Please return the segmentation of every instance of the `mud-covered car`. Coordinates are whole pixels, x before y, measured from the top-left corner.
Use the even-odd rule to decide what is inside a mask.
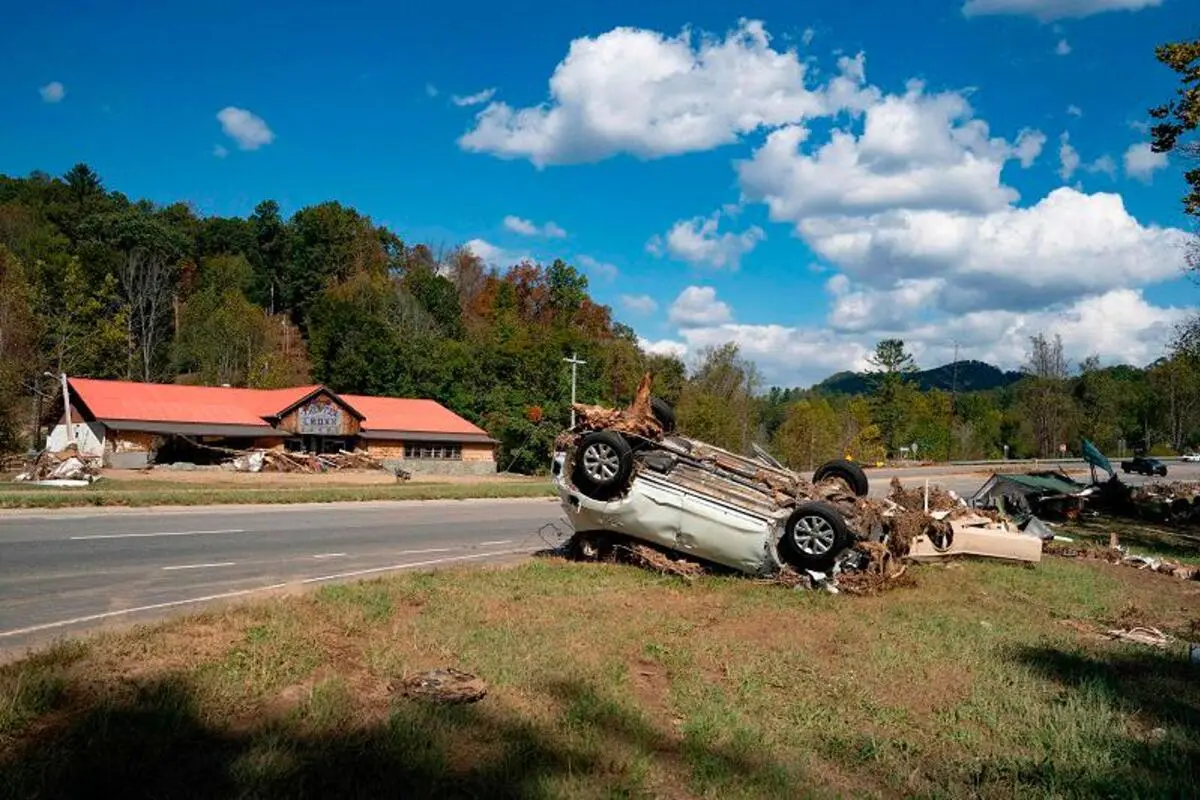
[[[868,479],[859,466],[847,460],[830,461],[816,470],[812,482],[784,467],[758,447],[754,456],[744,456],[674,433],[674,415],[665,403],[644,400],[622,413],[596,407],[579,407],[580,423],[559,440],[552,471],[566,513],[575,530],[575,543],[591,556],[615,539],[626,537],[751,574],[768,576],[785,564],[808,570],[828,570],[862,538],[837,506],[820,498],[837,493],[845,501],[868,494]]]

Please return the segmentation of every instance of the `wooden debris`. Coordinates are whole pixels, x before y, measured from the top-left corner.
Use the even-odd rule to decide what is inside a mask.
[[[238,454],[228,462],[235,471],[258,472],[317,473],[344,470],[383,470],[384,466],[381,462],[363,451],[342,451],[332,454],[318,454],[272,450],[255,450],[251,451],[230,451]]]
[[[1112,638],[1155,647],[1164,648],[1170,644],[1173,639],[1156,628],[1144,627],[1136,627],[1126,630],[1108,630],[1107,635]]]
[[[631,555],[631,560],[639,565],[656,571],[662,574],[679,576],[687,580],[692,580],[706,572],[704,566],[694,561],[679,559],[673,559],[661,552],[646,545],[636,544],[626,548]]]
[[[62,451],[54,452],[46,450],[41,452],[34,458],[26,462],[23,471],[15,477],[17,481],[37,482],[47,480],[82,480],[89,481],[100,475],[101,461],[99,457],[80,454],[76,446],[72,444]]]
[[[444,668],[421,673],[404,679],[395,687],[402,696],[410,699],[441,703],[459,704],[476,702],[486,696],[489,686],[481,679],[468,673],[452,668]]]

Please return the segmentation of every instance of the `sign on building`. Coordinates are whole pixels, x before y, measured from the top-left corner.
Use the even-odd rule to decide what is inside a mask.
[[[342,409],[334,403],[327,401],[315,401],[300,408],[298,414],[298,426],[297,433],[304,435],[337,435],[341,433],[343,413]]]

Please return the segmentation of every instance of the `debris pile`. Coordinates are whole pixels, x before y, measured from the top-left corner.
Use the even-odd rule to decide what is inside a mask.
[[[482,679],[454,668],[443,668],[417,674],[402,680],[394,687],[402,696],[411,699],[450,704],[473,703],[483,698],[488,693],[488,686]]]
[[[601,430],[609,430],[655,440],[663,435],[664,429],[655,414],[651,394],[651,377],[646,373],[640,383],[633,402],[625,409],[616,409],[603,406],[576,403],[573,407],[577,419],[575,429],[566,431],[559,436],[556,446],[565,446],[580,433]]]
[[[1175,482],[1162,482],[1145,484],[1128,489],[1128,504],[1138,517],[1150,520],[1175,524],[1186,524],[1200,522],[1200,486]]]
[[[691,580],[705,573],[705,568],[697,562],[685,559],[678,559],[672,558],[663,552],[642,544],[635,544],[618,550],[628,552],[627,560],[637,565],[665,575],[672,575]]]
[[[1150,627],[1135,627],[1130,629],[1116,629],[1107,631],[1107,635],[1111,638],[1119,640],[1161,648],[1167,648],[1174,640],[1168,635],[1156,628]]]
[[[62,485],[90,484],[100,476],[101,458],[79,453],[76,446],[72,445],[60,452],[42,451],[33,459],[26,463],[24,470],[15,477],[17,481],[41,483],[53,482]]]
[[[235,457],[225,462],[226,468],[240,472],[264,472],[319,473],[344,470],[384,470],[384,464],[362,451],[341,451],[330,454],[317,454],[271,450],[253,450],[238,453]]]
[[[890,492],[887,499],[898,505],[910,509],[926,509],[931,512],[968,512],[966,502],[955,493],[937,486],[929,486],[927,498],[924,491],[917,489],[907,489],[903,486],[898,477],[893,476],[890,483]]]
[[[1128,554],[1124,548],[1119,546],[1104,547],[1079,543],[1067,543],[1051,542],[1046,545],[1047,554],[1068,558],[1101,560],[1113,564],[1117,564],[1172,576],[1181,580],[1200,580],[1200,567],[1171,560],[1147,556]]]

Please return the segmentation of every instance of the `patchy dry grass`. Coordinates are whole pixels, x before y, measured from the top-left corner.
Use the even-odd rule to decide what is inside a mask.
[[[554,495],[551,483],[543,481],[518,482],[432,483],[301,486],[265,486],[260,488],[214,485],[201,483],[170,485],[157,481],[139,484],[132,481],[108,482],[101,481],[89,487],[76,489],[14,485],[0,489],[0,508],[56,508],[76,506],[126,506],[137,507],[248,504],[315,503],[356,501],[542,497]]]
[[[572,797],[1023,796],[1188,796],[1200,761],[1200,674],[1180,655],[1112,643],[1095,631],[1134,620],[1186,637],[1200,637],[1200,585],[1109,565],[1049,559],[1034,568],[981,562],[918,569],[918,586],[864,598],[792,591],[733,578],[704,577],[689,583],[623,566],[537,561],[509,569],[413,574],[338,586],[60,646],[0,670],[0,796]],[[475,706],[435,707],[399,698],[390,685],[417,670],[451,665],[483,676],[492,692]]]

